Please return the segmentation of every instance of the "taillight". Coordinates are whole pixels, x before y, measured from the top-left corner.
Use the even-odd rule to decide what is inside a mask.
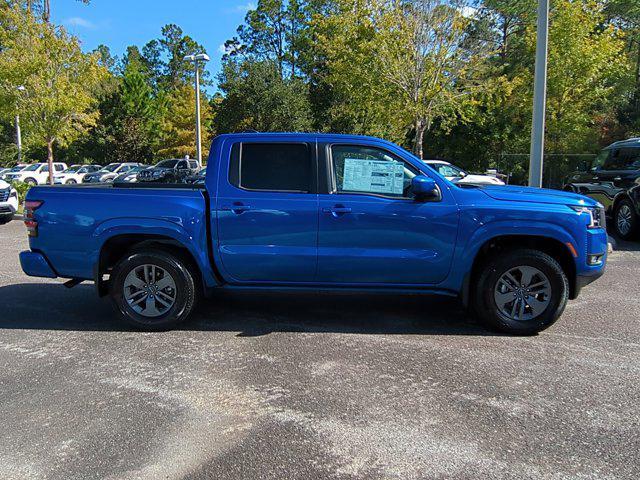
[[[30,237],[38,237],[38,224],[34,217],[35,210],[39,208],[44,202],[37,200],[26,200],[24,204],[24,222]]]

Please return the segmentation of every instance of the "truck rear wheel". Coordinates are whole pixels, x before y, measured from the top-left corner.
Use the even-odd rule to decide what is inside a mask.
[[[197,297],[197,290],[194,278],[186,263],[170,253],[160,250],[148,250],[146,251],[134,251],[124,257],[115,267],[110,279],[110,296],[117,311],[127,322],[137,328],[156,331],[169,329],[186,320],[194,309]]]
[[[531,335],[546,329],[558,319],[564,310],[569,297],[569,285],[567,277],[559,263],[550,256],[540,251],[528,249],[517,249],[489,259],[475,286],[474,308],[481,320],[490,328],[515,335]]]

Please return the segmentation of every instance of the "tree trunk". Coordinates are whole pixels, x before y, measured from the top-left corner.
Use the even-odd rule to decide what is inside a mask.
[[[415,124],[414,151],[415,155],[422,159],[423,159],[423,137],[425,129],[425,123],[420,119],[416,119]]]
[[[45,22],[49,23],[50,21],[50,0],[44,0],[43,13],[43,18]]]
[[[48,180],[50,185],[53,185],[53,174],[54,170],[53,165],[54,160],[53,151],[53,140],[49,140],[48,142],[47,140],[47,152],[48,174]]]

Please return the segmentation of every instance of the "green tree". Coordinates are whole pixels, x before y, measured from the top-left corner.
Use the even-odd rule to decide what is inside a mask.
[[[192,86],[184,84],[174,88],[169,96],[165,98],[166,112],[162,117],[159,130],[160,134],[156,156],[160,158],[174,157],[181,158],[188,155],[192,158],[196,157],[195,136],[195,92]],[[205,97],[201,95],[200,109],[202,129],[202,137],[201,142],[205,152],[212,138],[212,127],[213,113],[212,108]]]
[[[215,123],[217,131],[221,133],[253,129],[260,131],[309,131],[312,127],[312,119],[308,95],[308,86],[299,78],[281,78],[278,62],[268,60],[256,61],[251,60],[239,61],[228,60],[225,64],[219,79],[219,88],[223,96],[222,100],[217,104]]]
[[[100,66],[96,54],[83,54],[77,40],[66,33],[64,29],[40,22],[19,8],[12,8],[5,4],[0,10],[0,43],[3,47],[0,53],[0,84],[3,97],[2,102],[20,111],[27,141],[47,146],[47,159],[52,173],[51,165],[54,159],[54,145],[64,146],[87,131],[97,120],[96,100],[92,92],[107,74],[106,68]],[[24,93],[17,90],[19,85],[24,86]]]

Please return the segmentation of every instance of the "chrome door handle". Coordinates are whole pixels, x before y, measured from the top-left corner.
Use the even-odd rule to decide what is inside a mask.
[[[342,215],[348,213],[349,213],[353,210],[349,207],[345,207],[341,205],[335,205],[337,206],[330,207],[326,207],[321,210],[325,213],[330,213],[334,215],[335,216]]]
[[[613,179],[615,181],[621,181],[622,179],[622,178],[618,176]]]
[[[245,205],[241,203],[237,202],[232,205],[225,205],[220,208],[220,210],[225,211],[230,211],[236,214],[240,214],[252,208],[248,205]]]

